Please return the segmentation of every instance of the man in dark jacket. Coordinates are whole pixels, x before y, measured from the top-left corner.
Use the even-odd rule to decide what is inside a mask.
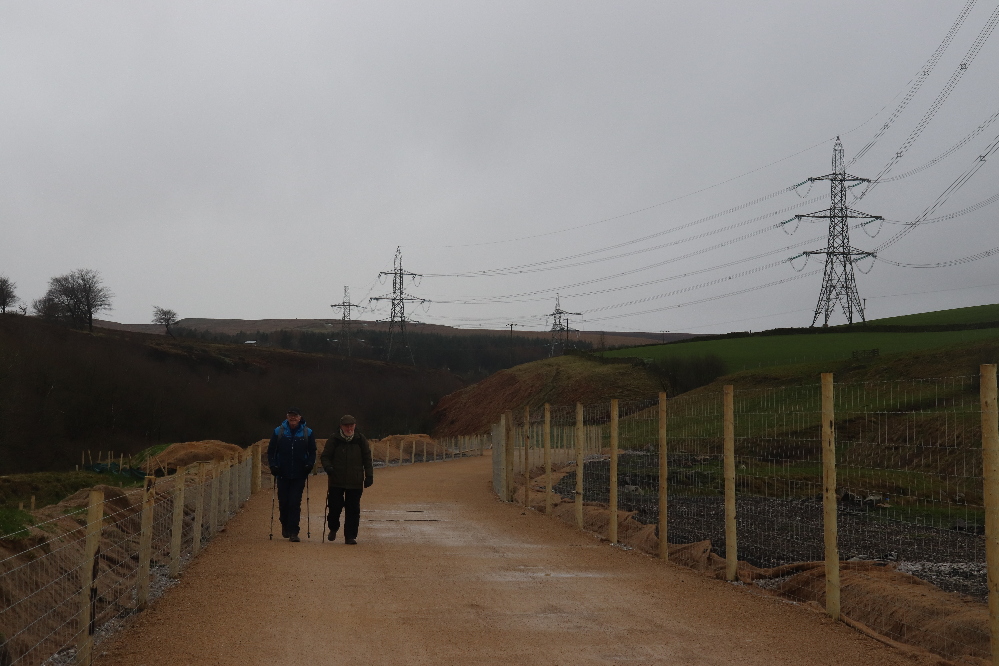
[[[321,458],[321,462],[328,476],[329,540],[333,542],[340,527],[340,513],[345,510],[344,530],[345,544],[356,544],[360,518],[360,499],[364,488],[370,487],[373,482],[373,469],[370,445],[364,435],[355,431],[356,421],[352,416],[346,415],[341,418],[339,430],[328,439]]]
[[[268,461],[277,489],[282,536],[293,542],[299,542],[301,502],[307,476],[311,473],[316,461],[316,445],[313,430],[308,428],[298,408],[290,408],[286,415],[286,420],[274,430],[267,451]]]

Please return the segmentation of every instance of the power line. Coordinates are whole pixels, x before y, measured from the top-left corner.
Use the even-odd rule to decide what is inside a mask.
[[[624,258],[689,242],[744,226],[770,218],[782,215],[806,205],[820,201],[825,197],[816,197],[798,202],[792,205],[710,231],[705,232],[667,243],[604,257],[553,266],[552,264],[580,259],[597,254],[610,251],[676,232],[706,222],[781,194],[789,192],[807,181],[798,184],[725,211],[635,239],[597,249],[565,256],[557,259],[546,260],[507,267],[460,273],[438,273],[426,274],[426,277],[490,277],[532,273],[578,267],[615,259]],[[760,231],[766,231],[780,227],[784,221]],[[752,237],[755,233],[741,238]]]
[[[919,137],[925,128],[929,124],[968,70],[982,48],[987,42],[999,21],[999,6],[997,6],[969,49],[959,65],[923,116],[900,147],[881,171],[871,182],[869,187],[859,195],[858,199],[864,197],[884,178],[911,147]]]
[[[569,297],[576,298],[610,293],[662,283],[696,275],[779,254],[811,244],[823,238],[817,237],[741,259],[734,260],[712,266],[652,280],[591,291],[568,294]],[[587,285],[606,280],[607,278],[594,279],[555,288],[537,290],[504,296],[486,297],[480,299],[446,300],[428,299],[435,303],[444,304],[479,305],[502,303],[532,302],[545,299],[531,297],[556,291]],[[717,245],[659,262],[653,266],[659,266],[695,256],[720,247]],[[636,271],[630,271],[611,277],[618,277]],[[789,261],[783,260],[775,265]],[[644,270],[646,267],[634,270]]]
[[[730,292],[683,303],[675,304],[641,311],[588,319],[589,322],[596,322],[654,313],[700,304],[765,289],[808,277],[818,274],[818,270],[802,273],[763,284]]]
[[[911,101],[927,79],[954,38],[959,31],[977,0],[968,0],[942,41],[925,64],[910,83],[907,93],[888,119],[865,146],[851,159],[850,166],[860,159],[875,145],[878,140],[894,123]]]
[[[914,220],[906,225],[876,248],[874,252],[877,253],[895,244],[922,224],[956,192],[972,179],[985,164],[988,158],[999,149],[999,134],[995,138],[964,172],[955,179],[937,198],[933,203],[929,206]]]

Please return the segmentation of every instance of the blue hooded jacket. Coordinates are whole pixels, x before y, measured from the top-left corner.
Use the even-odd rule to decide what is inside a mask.
[[[307,477],[315,465],[317,450],[313,430],[308,427],[303,419],[293,431],[286,419],[274,431],[270,440],[267,452],[268,463],[272,470],[276,470],[276,475],[288,479],[298,479]]]

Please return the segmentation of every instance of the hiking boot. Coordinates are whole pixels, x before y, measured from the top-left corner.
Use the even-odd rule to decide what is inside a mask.
[[[282,537],[285,538],[289,538],[292,536],[290,532],[287,528],[282,527]]]
[[[335,541],[336,537],[336,533],[334,532],[330,532],[327,537],[330,542]]]
[[[357,543],[356,539],[354,538],[346,538],[345,540],[345,544],[350,545],[356,545]]]
[[[292,542],[296,542],[296,543],[301,541],[299,536],[297,535],[293,535],[288,538]]]

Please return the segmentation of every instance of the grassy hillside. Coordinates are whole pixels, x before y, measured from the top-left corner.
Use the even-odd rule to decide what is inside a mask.
[[[636,357],[656,360],[672,358],[689,358],[713,355],[721,358],[730,372],[757,367],[849,359],[854,351],[878,349],[881,355],[905,353],[983,340],[999,340],[999,329],[978,329],[976,330],[920,332],[837,332],[805,333],[794,335],[755,335],[743,337],[685,342],[608,351],[604,355],[617,358]]]
[[[871,320],[869,323],[874,324],[914,326],[958,324],[973,324],[991,322],[999,322],[999,304],[983,305],[930,312]]]
[[[430,408],[442,396],[463,386],[453,373],[306,353],[210,343],[103,329],[91,334],[16,315],[1,315],[0,320],[0,474],[73,469],[84,449],[135,453],[152,445],[214,438],[243,446],[268,436],[290,406],[297,406],[321,436],[333,429],[342,413],[357,415],[361,430],[370,436],[425,431],[430,427]]]

